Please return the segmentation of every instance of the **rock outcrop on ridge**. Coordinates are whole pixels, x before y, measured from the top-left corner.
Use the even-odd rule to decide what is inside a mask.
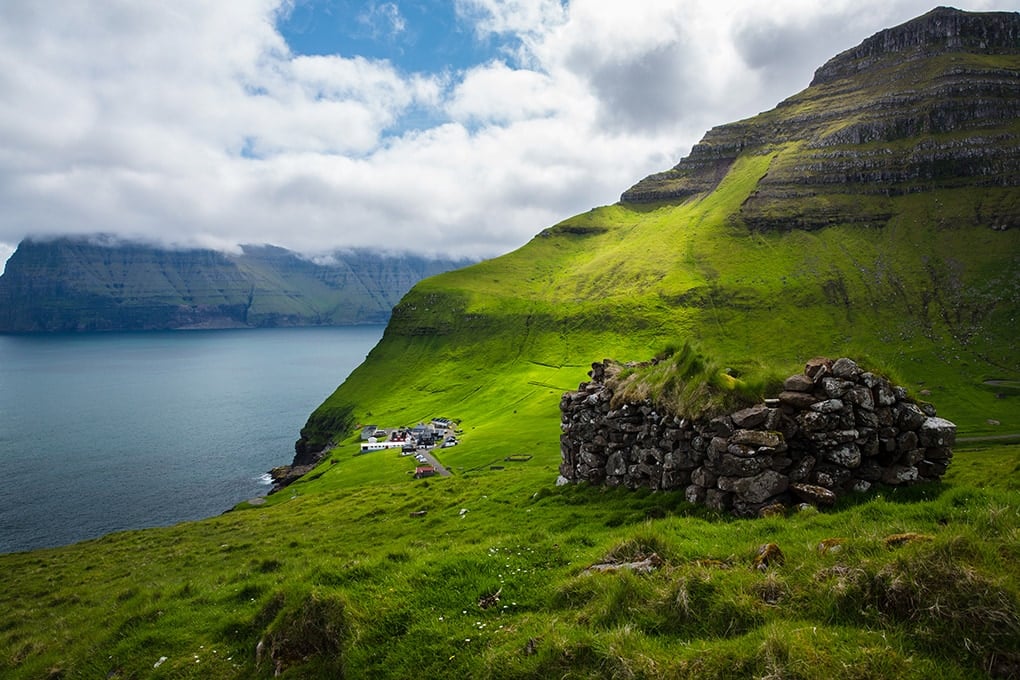
[[[987,192],[983,219],[1000,228],[1020,227],[1020,207],[1008,196],[1020,183],[1020,14],[1008,12],[972,13],[941,7],[900,26],[884,30],[819,67],[809,88],[779,104],[775,109],[746,120],[713,128],[673,169],[647,177],[622,194],[623,203],[676,202],[713,191],[740,154],[774,155],[769,171],[739,212],[740,221],[751,230],[815,229],[836,224],[884,225],[892,213],[889,198],[941,188],[975,188]]]
[[[621,367],[612,361],[593,364],[590,382],[582,383],[577,391],[565,393],[561,401],[561,476],[565,481],[662,490],[684,490],[688,501],[750,517],[772,506],[806,502],[816,505],[831,505],[842,494],[869,490],[874,483],[898,486],[939,479],[945,473],[952,456],[956,425],[936,415],[934,406],[909,398],[905,389],[874,373],[867,372],[850,358],[810,360],[803,373],[788,377],[778,398],[709,420],[695,422],[664,412],[649,401],[615,405],[611,378]]]

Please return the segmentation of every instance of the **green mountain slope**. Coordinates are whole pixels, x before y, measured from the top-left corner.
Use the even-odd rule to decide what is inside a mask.
[[[436,260],[406,255],[381,255],[366,251],[338,252],[328,261],[312,262],[284,249],[268,246],[247,246],[237,255],[208,250],[168,250],[141,244],[101,244],[88,239],[63,238],[50,241],[24,241],[12,256],[0,281],[0,332],[38,332],[169,329],[177,328],[336,325],[385,322],[394,304],[414,283],[428,276],[468,263],[463,260]]]
[[[559,461],[559,399],[602,357],[640,360],[688,340],[750,382],[799,370],[810,355],[849,355],[921,393],[960,426],[960,436],[1017,434],[1018,202],[1016,117],[999,111],[1018,99],[1020,15],[937,11],[871,39],[821,68],[815,84],[772,112],[713,131],[677,168],[639,183],[620,201],[547,228],[516,253],[424,280],[397,304],[383,338],[364,363],[308,420],[298,454],[338,441],[318,468],[281,492],[203,522],[116,535],[64,548],[0,557],[0,676],[9,677],[339,678],[931,678],[1016,677],[1020,664],[1020,445],[962,445],[942,482],[846,497],[830,511],[803,510],[781,518],[739,520],[684,503],[683,494],[554,485]],[[461,444],[435,453],[453,477],[412,481],[414,462],[386,450],[360,454],[354,424],[407,425],[438,415],[460,419]],[[852,132],[830,147],[820,142],[852,120],[897,122],[883,140]],[[982,112],[935,130],[942,104]],[[967,91],[960,101],[932,92],[944,86]],[[900,67],[930,76],[898,78]],[[951,154],[945,165],[928,149]]]
[[[397,306],[384,339],[362,367],[312,417],[302,435],[315,446],[335,434],[330,416],[353,409],[354,418],[401,419],[436,410],[454,412],[486,402],[485,421],[504,417],[507,404],[539,400],[555,411],[553,394],[584,379],[588,363],[608,355],[622,360],[645,360],[667,344],[693,340],[708,354],[739,373],[788,372],[815,354],[859,356],[934,400],[967,433],[990,431],[989,419],[1019,427],[1016,401],[985,382],[1018,379],[1020,363],[1015,340],[1020,301],[1020,62],[1015,14],[969,15],[952,10],[937,10],[911,23],[884,33],[822,66],[810,88],[755,118],[714,129],[674,170],[647,178],[625,193],[620,204],[592,210],[546,230],[517,252],[420,283]],[[418,377],[382,392],[378,381],[400,369]]]

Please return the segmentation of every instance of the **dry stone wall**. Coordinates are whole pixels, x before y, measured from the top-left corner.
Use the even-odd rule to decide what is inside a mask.
[[[650,401],[614,406],[612,388],[607,385],[607,369],[614,365],[610,360],[593,364],[590,382],[582,383],[577,391],[565,393],[561,401],[561,483],[582,482],[658,490],[684,490],[687,501],[749,517],[801,502],[828,506],[844,493],[868,490],[875,483],[898,486],[939,479],[948,468],[957,426],[937,416],[933,405],[910,400],[905,389],[874,373],[867,372],[850,358],[810,360],[802,373],[788,378],[779,397],[709,421],[692,421],[659,411]]]

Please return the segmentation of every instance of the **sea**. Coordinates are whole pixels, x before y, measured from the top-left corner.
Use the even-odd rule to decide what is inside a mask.
[[[383,334],[384,326],[190,331],[61,335],[0,335],[0,554],[69,544],[121,530],[170,525],[220,514],[243,500],[265,495],[270,489],[269,469],[292,461],[294,443],[311,412],[358,366]]]

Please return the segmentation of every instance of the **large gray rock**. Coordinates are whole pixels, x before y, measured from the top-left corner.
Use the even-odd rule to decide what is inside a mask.
[[[789,489],[797,496],[803,500],[813,505],[820,506],[831,506],[836,502],[837,498],[835,493],[829,489],[816,485],[801,483],[794,483],[789,485]]]
[[[846,392],[845,399],[858,408],[870,411],[874,409],[875,405],[874,400],[874,396],[871,390],[865,387],[856,387]]]
[[[747,503],[760,503],[787,490],[789,483],[788,477],[772,470],[767,470],[753,477],[739,479],[733,485],[733,492]]]
[[[797,409],[801,409],[808,408],[820,399],[807,392],[801,391],[785,391],[780,393],[779,398],[781,404]]]
[[[785,450],[786,446],[784,439],[781,433],[775,431],[753,430],[740,429],[736,431],[729,440],[733,443],[753,447],[769,447],[778,450]]]
[[[917,467],[897,465],[888,467],[883,471],[882,482],[893,486],[909,484],[918,480],[918,472]]]
[[[822,459],[842,466],[849,469],[853,469],[860,466],[862,459],[862,453],[855,444],[849,443],[840,446],[836,448],[823,450],[820,455]]]
[[[929,417],[922,424],[919,431],[919,435],[920,445],[927,448],[950,447],[955,444],[956,429],[956,425],[950,421],[937,417]]]
[[[848,358],[843,357],[836,360],[832,365],[832,374],[838,378],[850,380],[856,380],[863,372],[856,362]]]
[[[769,409],[763,404],[759,404],[754,406],[737,411],[730,416],[733,423],[737,428],[754,428],[762,425],[765,421],[769,413]]]
[[[873,389],[874,401],[881,406],[891,406],[896,403],[897,399],[890,383],[884,379],[879,379]]]
[[[710,488],[715,486],[719,475],[703,466],[692,471],[691,476],[692,483],[701,487]]]
[[[622,451],[617,451],[610,456],[606,465],[606,473],[610,476],[621,476],[627,473],[627,463]]]
[[[842,398],[849,391],[857,385],[853,382],[835,377],[825,377],[822,382],[823,388],[826,394],[830,398]]]
[[[811,410],[819,413],[828,414],[841,412],[844,408],[844,402],[839,399],[828,399],[811,405]]]
[[[806,375],[802,374],[798,374],[789,377],[784,382],[784,390],[795,392],[812,392],[815,386],[813,380]]]
[[[906,402],[900,402],[896,408],[896,412],[897,422],[901,428],[908,430],[917,430],[923,425],[927,418],[917,405]]]
[[[771,467],[773,460],[771,456],[758,456],[750,457],[736,456],[724,453],[716,467],[719,475],[730,476],[747,477],[756,475]]]

